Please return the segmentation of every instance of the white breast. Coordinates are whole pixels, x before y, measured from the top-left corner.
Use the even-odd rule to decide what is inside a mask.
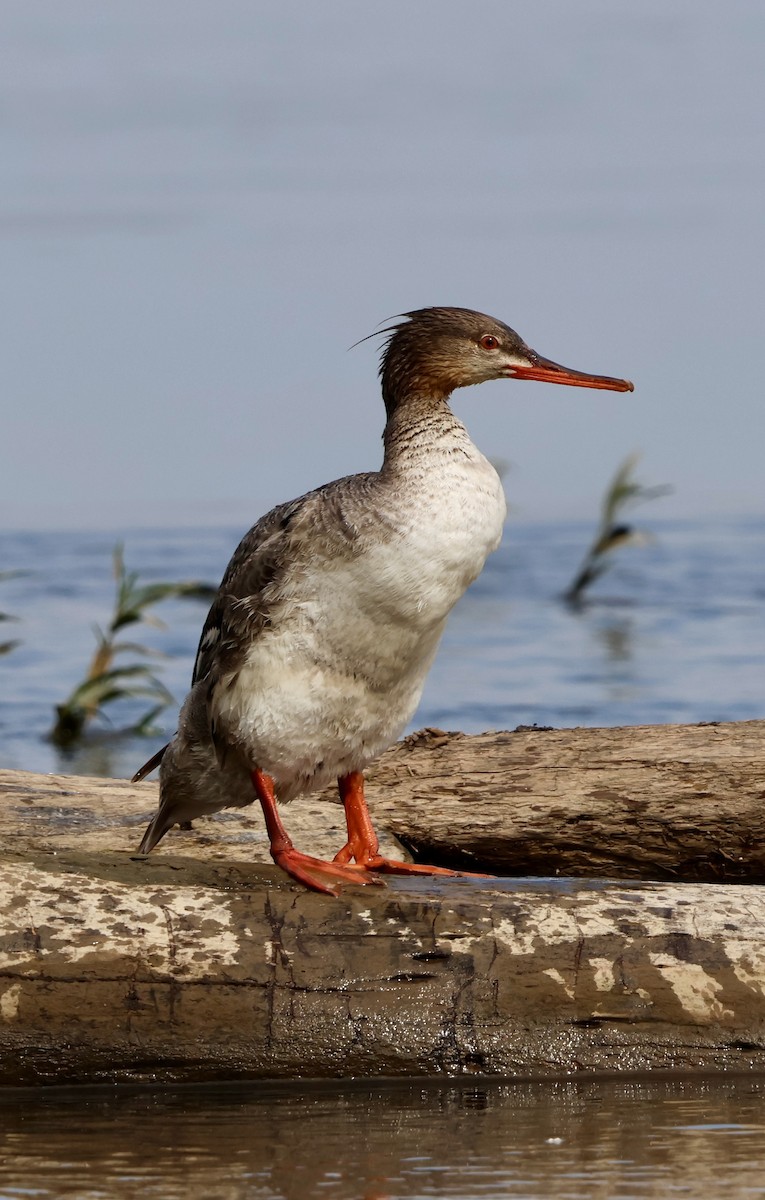
[[[408,507],[405,487],[402,511],[408,513],[403,521],[396,560],[390,559],[383,571],[391,594],[415,624],[445,618],[453,606],[482,570],[487,556],[499,546],[506,513],[506,502],[499,478],[490,463],[476,449],[475,458],[443,462],[422,481],[415,501]]]

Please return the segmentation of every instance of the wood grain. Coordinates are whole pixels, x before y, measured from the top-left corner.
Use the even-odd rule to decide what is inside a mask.
[[[762,876],[762,722],[740,725],[502,733],[472,737],[426,732],[391,750],[371,774],[370,801],[379,822],[420,852],[510,871],[547,870],[546,879],[389,879],[385,887],[348,887],[338,900],[306,892],[270,865],[257,809],[221,814],[189,832],[175,830],[148,859],[134,849],[156,800],[156,785],[1,772],[0,784],[0,1085],[94,1081],[490,1074],[518,1078],[600,1071],[764,1069],[765,1056],[765,890],[739,881]],[[287,811],[288,824],[304,848],[330,853],[343,841],[342,811],[330,796],[295,803]]]

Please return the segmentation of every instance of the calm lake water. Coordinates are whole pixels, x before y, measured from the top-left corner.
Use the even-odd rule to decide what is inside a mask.
[[[116,1093],[88,1091],[0,1098],[0,1195],[6,1200],[53,1200],[64,1195],[93,1200],[109,1197],[182,1200],[192,1194],[217,1200],[246,1197],[256,1200],[424,1200],[428,1197],[534,1200],[636,1200],[643,1197],[681,1197],[685,1200],[733,1200],[765,1195],[764,1081],[738,1077],[720,1080],[645,1081],[422,1087],[282,1088],[259,1085]]]
[[[654,535],[650,544],[616,553],[613,570],[594,586],[586,607],[574,612],[559,600],[592,537],[592,526],[581,522],[520,526],[510,522],[503,545],[453,614],[413,727],[429,725],[472,732],[534,723],[561,727],[765,718],[765,518],[707,522],[646,522]],[[154,739],[114,736],[141,714],[141,706],[116,705],[81,750],[63,755],[45,740],[55,708],[82,676],[94,647],[93,624],[107,624],[113,601],[111,552],[117,537],[124,539],[127,564],[146,581],[200,579],[217,582],[242,531],[227,528],[109,533],[0,534],[0,569],[21,569],[27,574],[0,584],[0,609],[20,618],[0,625],[1,640],[18,637],[22,645],[0,660],[0,765],[17,769],[129,776],[174,728],[176,710],[170,707],[160,720],[165,730]],[[206,606],[189,600],[160,604],[154,611],[166,628],[129,627],[123,639],[144,642],[162,652],[156,671],[180,703],[186,691]]]

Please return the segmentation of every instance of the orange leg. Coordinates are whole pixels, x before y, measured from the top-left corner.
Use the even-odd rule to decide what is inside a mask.
[[[344,805],[348,834],[348,841],[335,857],[335,863],[347,863],[353,858],[358,866],[370,871],[400,874],[435,875],[455,876],[463,873],[439,867],[413,864],[383,857],[379,852],[379,845],[364,796],[364,781],[362,772],[353,772],[338,780],[339,792]]]
[[[274,862],[293,878],[313,890],[337,896],[339,883],[376,884],[382,883],[357,866],[344,866],[319,859],[296,850],[281,820],[277,807],[273,781],[268,775],[256,768],[251,773],[252,784],[260,801],[270,842],[270,852]]]

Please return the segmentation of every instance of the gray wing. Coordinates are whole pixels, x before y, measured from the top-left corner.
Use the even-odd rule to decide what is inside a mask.
[[[341,478],[271,510],[252,527],[240,542],[229,563],[202,629],[192,676],[192,687],[205,682],[207,701],[221,675],[237,669],[248,644],[273,622],[281,584],[285,576],[300,561],[316,555],[336,557],[354,555],[360,528],[370,516],[369,491],[377,475],[370,473]],[[166,745],[135,774],[133,782],[140,781],[160,764],[167,750]],[[217,743],[211,722],[210,736],[220,760],[225,756],[225,747]]]
[[[256,611],[250,601],[256,597],[266,598],[268,591],[277,584],[286,567],[290,525],[308,498],[304,498],[275,508],[252,527],[239,544],[225,572],[217,595],[209,611],[202,630],[192,676],[192,686],[226,670],[228,662],[245,635],[250,638],[257,633]],[[264,611],[260,623],[264,624]]]
[[[363,500],[375,475],[371,473],[341,478],[273,509],[256,523],[240,542],[227,568],[202,630],[192,677],[192,686],[207,679],[212,686],[220,675],[236,668],[244,647],[272,624],[281,586],[285,576],[303,561],[319,558],[354,556],[360,523],[369,511]]]

